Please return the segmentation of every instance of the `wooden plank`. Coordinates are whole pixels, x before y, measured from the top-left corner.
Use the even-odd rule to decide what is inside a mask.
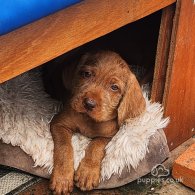
[[[151,97],[152,101],[158,102],[162,102],[163,98],[165,82],[166,78],[166,74],[168,62],[169,53],[171,36],[172,31],[173,19],[175,11],[175,5],[173,4],[163,9],[162,14],[160,28],[158,41],[156,57],[154,73],[152,88]]]
[[[98,0],[85,0],[85,1],[51,15],[24,27],[0,37],[0,83],[1,83],[22,73],[46,62],[72,49],[103,35],[104,35],[124,25],[139,19],[169,5],[177,0],[136,0],[120,0],[122,1],[114,0],[106,0],[102,1]]]
[[[165,108],[165,115],[171,117],[171,123],[165,131],[170,149],[173,149],[195,134],[195,5],[192,0],[178,0],[177,4],[176,15],[174,21],[174,26],[172,36],[170,54],[168,63],[168,67],[164,97],[163,101]]]

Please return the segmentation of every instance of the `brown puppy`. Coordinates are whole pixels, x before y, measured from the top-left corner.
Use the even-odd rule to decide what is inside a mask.
[[[102,51],[91,54],[87,54],[82,57],[79,63],[72,68],[72,73],[64,68],[63,77],[63,82],[65,87],[69,92],[68,97],[72,97],[65,102],[64,111],[54,117],[51,123],[51,131],[54,142],[54,166],[51,178],[51,189],[55,191],[58,194],[67,194],[71,192],[73,188],[73,179],[80,190],[90,190],[99,185],[101,162],[105,153],[104,149],[106,145],[119,129],[119,126],[128,118],[133,118],[139,116],[145,109],[145,102],[139,85],[134,74],[130,70],[126,62],[116,53],[109,51]],[[73,161],[73,151],[71,143],[72,134],[78,132],[88,137],[93,138],[86,150],[85,157],[81,162],[77,171],[74,174]]]

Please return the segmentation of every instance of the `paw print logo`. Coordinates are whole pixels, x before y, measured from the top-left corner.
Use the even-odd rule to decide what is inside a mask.
[[[161,164],[157,164],[157,165],[153,167],[151,171],[151,175],[152,175],[159,178],[162,177],[168,176],[170,174],[170,170],[168,168],[167,170],[165,166]]]

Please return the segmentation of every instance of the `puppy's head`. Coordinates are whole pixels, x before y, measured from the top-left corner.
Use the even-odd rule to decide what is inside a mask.
[[[140,87],[134,75],[130,70],[128,66],[124,60],[117,54],[113,52],[109,51],[104,51],[91,54],[87,54],[82,57],[75,73],[72,87],[73,97],[71,101],[71,105],[74,110],[81,113],[87,114],[91,118],[98,122],[102,122],[117,118],[118,124],[120,125],[128,118],[132,118],[137,116],[144,111],[145,107],[145,101],[142,94]]]

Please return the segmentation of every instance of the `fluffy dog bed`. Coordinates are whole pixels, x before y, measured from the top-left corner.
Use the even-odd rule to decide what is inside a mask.
[[[58,112],[61,106],[60,103],[52,99],[45,93],[41,79],[40,73],[37,69],[23,74],[15,78],[0,85],[0,138],[2,141],[0,144],[0,164],[11,166],[18,168],[36,175],[48,178],[52,170],[53,162],[52,156],[53,154],[53,141],[49,129],[49,124],[54,114]],[[146,91],[143,91],[147,105],[147,109],[145,113],[137,119],[129,120],[124,124],[106,147],[106,155],[102,161],[101,178],[101,182],[98,188],[110,188],[123,185],[138,178],[148,173],[155,165],[160,163],[167,158],[169,153],[165,137],[162,128],[167,126],[169,119],[163,119],[163,109],[159,103],[152,103],[148,100]],[[75,171],[85,154],[85,148],[91,140],[79,134],[75,134],[72,139],[72,143],[74,150],[74,167]]]

